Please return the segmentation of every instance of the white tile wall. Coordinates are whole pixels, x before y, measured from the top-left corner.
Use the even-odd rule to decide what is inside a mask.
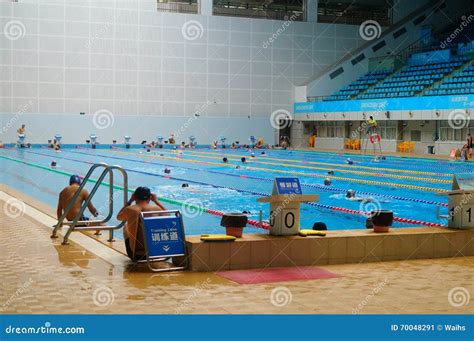
[[[31,99],[34,104],[27,107],[27,112],[47,114],[76,114],[82,111],[92,114],[95,110],[106,109],[117,115],[172,115],[192,116],[196,108],[210,100],[216,103],[204,109],[202,116],[266,117],[278,109],[292,110],[294,86],[302,83],[344,53],[360,43],[356,26],[348,26],[294,22],[284,28],[283,21],[253,20],[245,18],[215,17],[155,12],[155,0],[137,1],[119,0],[69,1],[25,1],[18,3],[0,3],[0,78],[2,89],[0,93],[0,112],[8,112]],[[184,27],[191,21],[198,24],[198,39],[188,40],[183,36]],[[9,23],[17,23],[22,36],[14,40],[7,39],[4,28]],[[267,43],[273,35],[275,41]]]

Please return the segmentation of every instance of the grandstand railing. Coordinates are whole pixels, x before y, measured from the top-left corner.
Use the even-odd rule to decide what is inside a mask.
[[[328,3],[320,2],[318,5],[318,23],[334,23],[354,25],[359,25],[365,21],[370,20],[374,20],[383,26],[390,26],[393,22],[393,12],[387,8],[370,6],[356,5],[360,8],[353,8],[355,4],[353,3]]]
[[[325,95],[327,96],[311,96],[307,97],[307,101],[310,102],[319,102],[324,101],[322,100],[330,95]]]
[[[287,20],[291,18],[294,21],[305,21],[305,16],[302,7],[290,6],[271,7],[264,4],[259,4],[248,2],[237,2],[239,1],[231,2],[223,1],[221,2],[214,3],[213,10],[213,15],[220,16],[228,16],[241,17],[256,18],[276,20]]]

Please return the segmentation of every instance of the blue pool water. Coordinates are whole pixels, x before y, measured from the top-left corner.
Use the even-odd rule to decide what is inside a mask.
[[[148,152],[142,148],[126,149],[103,147],[95,150],[82,147],[63,148],[60,153],[40,146],[29,149],[0,149],[0,163],[2,171],[1,182],[25,193],[52,207],[56,206],[58,193],[67,184],[68,176],[23,163],[15,162],[11,159],[48,167],[52,160],[57,161],[59,171],[84,175],[93,163],[102,162],[123,166],[128,172],[130,189],[146,184],[160,197],[186,202],[205,208],[228,212],[250,211],[249,219],[259,220],[259,211],[263,210],[264,220],[268,219],[268,204],[258,204],[255,199],[264,194],[271,194],[273,177],[284,176],[299,176],[305,194],[320,194],[319,206],[302,205],[301,227],[311,228],[314,222],[321,221],[326,223],[329,229],[350,229],[365,228],[366,216],[333,210],[327,206],[368,212],[376,208],[393,210],[396,216],[442,224],[446,222],[435,217],[437,204],[446,204],[448,198],[436,195],[437,191],[451,189],[452,174],[456,172],[471,172],[474,168],[470,163],[425,159],[389,157],[385,160],[375,161],[373,156],[352,155],[307,151],[268,150],[264,157],[259,150],[252,151],[257,158],[252,159],[251,151],[226,149],[216,150],[201,148],[179,152],[168,149],[158,149]],[[181,205],[164,204],[167,208],[183,210],[187,234],[216,233],[224,232],[219,217],[189,209]],[[93,201],[100,212],[107,213],[107,187],[102,187]],[[349,189],[355,190],[358,196],[372,198],[373,202],[363,203],[346,199],[345,192]],[[121,206],[123,193],[118,190],[115,197],[114,211],[118,212]],[[330,176],[332,181],[331,186],[324,186],[324,180],[331,169],[335,174]],[[261,228],[248,227],[246,232],[264,232]],[[404,227],[412,224],[396,222],[394,227]],[[348,156],[354,161],[354,165],[347,165]],[[122,185],[122,181],[117,173],[116,184]],[[244,164],[240,161],[242,155],[249,161]],[[164,174],[164,168],[170,168],[171,174]],[[230,160],[226,165],[222,161],[223,156]],[[183,188],[182,183],[188,183],[189,187]]]

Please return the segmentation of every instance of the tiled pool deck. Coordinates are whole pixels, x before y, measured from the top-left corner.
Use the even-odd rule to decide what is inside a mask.
[[[2,283],[0,294],[0,310],[4,313],[128,313],[225,313],[235,314],[244,313],[319,314],[342,313],[378,314],[389,313],[399,314],[406,313],[474,313],[473,301],[459,307],[449,296],[453,289],[460,288],[472,296],[474,292],[474,257],[459,254],[455,257],[389,261],[346,264],[317,264],[318,267],[339,274],[338,278],[244,285],[237,284],[221,277],[213,272],[201,272],[149,273],[144,266],[137,267],[130,263],[124,255],[80,233],[74,233],[69,246],[60,245],[62,239],[50,239],[50,219],[28,206],[19,216],[5,215],[6,209],[5,194],[0,202],[0,241],[2,246],[0,253],[0,276]],[[277,292],[283,292],[285,299],[283,303],[274,299]],[[458,252],[472,246],[461,245]]]

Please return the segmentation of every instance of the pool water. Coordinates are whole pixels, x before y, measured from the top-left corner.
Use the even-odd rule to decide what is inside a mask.
[[[320,194],[320,201],[314,205],[302,204],[301,227],[311,228],[314,222],[324,222],[330,230],[365,228],[366,216],[354,213],[382,209],[392,210],[396,217],[412,219],[432,223],[446,224],[445,220],[436,218],[437,205],[443,206],[441,212],[447,214],[447,197],[436,195],[451,188],[452,174],[458,172],[471,172],[474,168],[470,163],[388,156],[385,160],[375,160],[373,156],[353,155],[308,151],[266,150],[263,156],[261,150],[250,151],[225,149],[215,150],[204,148],[181,151],[169,149],[158,149],[148,152],[142,148],[128,149],[104,146],[95,150],[83,146],[64,148],[59,152],[39,146],[29,149],[0,149],[1,182],[25,193],[46,204],[56,207],[58,194],[68,182],[68,174],[85,175],[93,163],[103,162],[124,167],[128,171],[130,189],[144,185],[150,187],[159,197],[176,200],[175,204],[165,203],[166,208],[183,210],[186,234],[221,233],[220,218],[180,203],[186,203],[203,208],[227,212],[250,211],[249,218],[258,220],[262,209],[264,220],[268,220],[269,212],[268,204],[256,203],[257,197],[271,194],[274,177],[294,176],[300,178],[304,194]],[[92,202],[106,216],[108,209],[108,188],[102,185]],[[123,202],[123,192],[117,189],[114,198],[114,213],[118,212]],[[345,192],[350,189],[355,190],[358,197],[371,199],[363,202],[347,199]],[[254,233],[266,232],[262,229],[249,226],[245,232]],[[118,172],[115,177],[115,184],[122,186],[122,180]],[[414,226],[403,222],[394,222],[395,227]],[[49,166],[54,159],[57,163],[56,173]],[[325,177],[331,178],[331,185],[324,186]],[[348,157],[352,159],[355,164],[347,164]],[[222,161],[223,157],[229,158],[227,164]],[[246,162],[242,164],[241,157],[246,157]],[[89,183],[86,188],[91,189],[93,184]],[[169,174],[164,173],[166,168],[170,170]],[[354,210],[349,213],[340,210]],[[181,187],[185,182],[189,187]],[[334,174],[328,175],[331,170]]]

